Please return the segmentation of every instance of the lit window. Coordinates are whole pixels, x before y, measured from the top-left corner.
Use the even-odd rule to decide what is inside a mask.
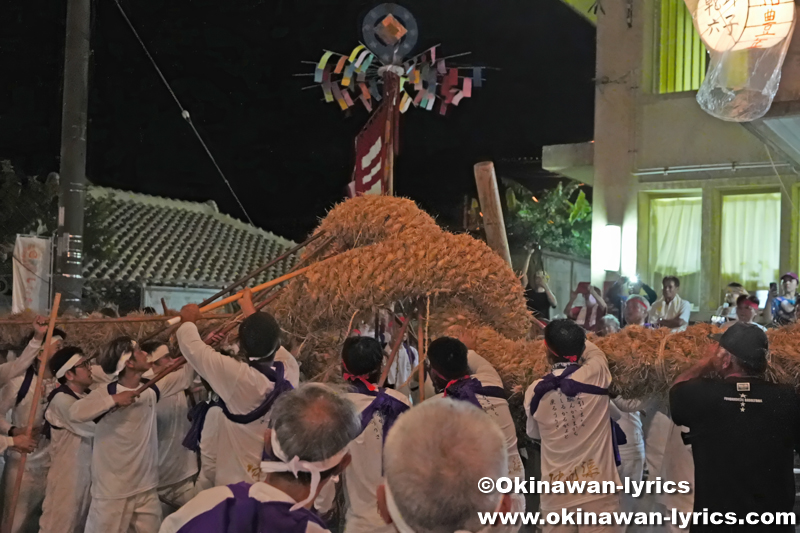
[[[655,80],[655,91],[662,94],[698,90],[705,76],[707,59],[707,50],[694,27],[692,17],[683,0],[661,0],[657,40],[658,62],[655,66],[658,70]]]
[[[650,277],[649,284],[659,293],[662,279],[666,276],[677,276],[681,281],[680,291],[681,297],[689,301],[695,306],[699,305],[701,291],[701,270],[702,200],[699,196],[686,198],[667,198],[651,199],[650,206],[649,253],[648,257]]]
[[[728,195],[723,197],[721,244],[721,257],[722,285],[735,281],[743,284],[747,290],[767,289],[770,283],[778,280],[780,264],[780,236],[781,198],[780,193]]]

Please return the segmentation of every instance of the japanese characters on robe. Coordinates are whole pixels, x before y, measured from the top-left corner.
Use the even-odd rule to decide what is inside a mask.
[[[231,414],[244,415],[251,413],[263,403],[266,397],[274,388],[275,384],[258,370],[249,365],[219,353],[202,341],[195,324],[185,322],[176,333],[181,352],[187,360],[208,383],[225,403]],[[215,482],[217,486],[247,481],[251,482],[260,480],[262,455],[264,447],[264,434],[269,424],[269,413],[254,421],[246,424],[235,423],[224,416],[220,418],[217,448],[226,452],[217,456]],[[283,348],[279,348],[274,359],[284,365],[286,379],[296,388],[299,384],[299,365],[293,356]]]
[[[66,384],[56,389],[44,415],[50,427],[51,443],[49,448],[52,466],[48,472],[47,485],[43,506],[43,513],[39,524],[41,533],[84,533],[90,502],[92,444],[95,428],[95,422],[78,423],[70,417],[69,412],[72,405],[86,395],[73,392]]]
[[[527,433],[531,438],[541,439],[542,453],[541,463],[542,479],[551,483],[558,481],[611,481],[620,484],[614,456],[610,420],[609,399],[607,395],[580,393],[570,398],[559,389],[549,391],[542,396],[538,408],[532,417],[530,412],[535,386],[543,380],[537,380],[526,391],[524,405],[527,416]],[[600,349],[591,342],[586,342],[582,366],[569,377],[573,381],[605,389],[611,384],[611,377],[606,357]],[[543,510],[553,510],[572,507],[607,496],[602,494],[551,494],[541,494],[541,506]],[[556,364],[553,368],[553,375],[559,376],[570,364]]]

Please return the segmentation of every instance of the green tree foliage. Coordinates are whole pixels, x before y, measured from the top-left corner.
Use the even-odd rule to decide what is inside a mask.
[[[504,179],[503,182],[506,187],[506,201],[509,215],[506,221],[506,226],[509,240],[517,246],[532,250],[540,248],[585,258],[590,257],[591,243],[591,206],[577,183],[571,183],[565,186],[560,183],[557,187],[537,196],[517,182]]]
[[[0,273],[10,274],[12,270],[12,255],[17,234],[26,234],[50,237],[55,235],[57,228],[58,198],[58,180],[50,177],[44,180],[33,177],[22,176],[16,172],[9,161],[0,161]],[[88,258],[112,259],[115,253],[109,244],[111,231],[105,223],[111,213],[112,205],[110,201],[102,197],[98,199],[87,197],[84,224],[84,252]]]

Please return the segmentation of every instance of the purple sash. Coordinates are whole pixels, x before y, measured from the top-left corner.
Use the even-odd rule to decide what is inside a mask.
[[[383,442],[385,443],[388,432],[399,416],[401,414],[410,408],[409,406],[386,393],[385,389],[380,389],[375,391],[371,391],[360,381],[351,382],[351,384],[355,392],[376,398],[361,412],[361,426],[363,432],[373,418],[375,413],[381,413],[383,421]]]
[[[47,401],[47,405],[43,414],[44,422],[42,433],[48,440],[51,439],[52,429],[60,430],[64,428],[54,426],[49,423],[44,415],[49,407],[50,404],[56,395],[60,393],[65,393],[77,400],[80,399],[74,391],[66,384],[62,384],[48,395]]]
[[[261,405],[248,414],[234,414],[229,411],[224,401],[220,398],[220,406],[227,419],[238,424],[248,424],[261,418],[267,414],[276,400],[280,395],[294,389],[289,381],[284,378],[284,365],[280,362],[275,362],[271,367],[264,364],[253,363],[251,366],[260,372],[275,384],[272,391],[266,395]]]
[[[118,381],[114,381],[107,384],[107,391],[110,397],[117,394],[117,389]],[[99,423],[107,414],[116,408],[116,406],[110,409],[93,420],[95,423]],[[156,385],[152,385],[150,388],[153,390],[156,395],[156,401],[159,402],[160,400],[160,391]],[[140,383],[145,385],[149,381],[145,378],[141,378]]]
[[[557,377],[552,373],[547,375],[536,385],[530,407],[530,416],[533,417],[539,406],[541,399],[546,393],[559,389],[567,396],[571,398],[581,393],[596,395],[608,395],[608,389],[583,383],[570,379],[569,376],[579,369],[581,365],[571,364]],[[614,420],[610,418],[612,438],[612,445],[617,467],[622,463],[618,447],[627,443],[626,435]]]
[[[478,394],[488,397],[492,397],[507,400],[508,396],[504,388],[496,386],[483,386],[479,379],[472,377],[459,380],[445,388],[445,396],[458,400],[467,401],[482,409],[482,407],[477,397]]]
[[[29,391],[34,378],[35,378],[38,370],[34,367],[38,366],[35,361],[34,363],[26,369],[25,375],[22,383],[17,393],[16,397],[15,406],[19,405],[22,402]]]
[[[220,406],[220,400],[210,402],[201,402],[192,407],[188,412],[187,417],[191,423],[190,429],[188,431],[186,436],[181,444],[188,449],[196,452],[200,452],[200,443],[206,417],[209,409],[216,406]]]
[[[250,484],[242,482],[227,487],[233,492],[233,497],[227,499],[211,509],[193,518],[179,529],[177,533],[305,533],[310,521],[327,530],[327,526],[313,511],[303,508],[291,512],[292,503],[275,501],[261,502],[249,496]]]

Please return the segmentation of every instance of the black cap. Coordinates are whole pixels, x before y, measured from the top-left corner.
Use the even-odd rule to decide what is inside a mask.
[[[754,367],[758,367],[762,365],[766,362],[769,346],[766,334],[758,325],[737,322],[721,334],[712,335],[709,337],[716,341],[726,350],[737,358]]]

